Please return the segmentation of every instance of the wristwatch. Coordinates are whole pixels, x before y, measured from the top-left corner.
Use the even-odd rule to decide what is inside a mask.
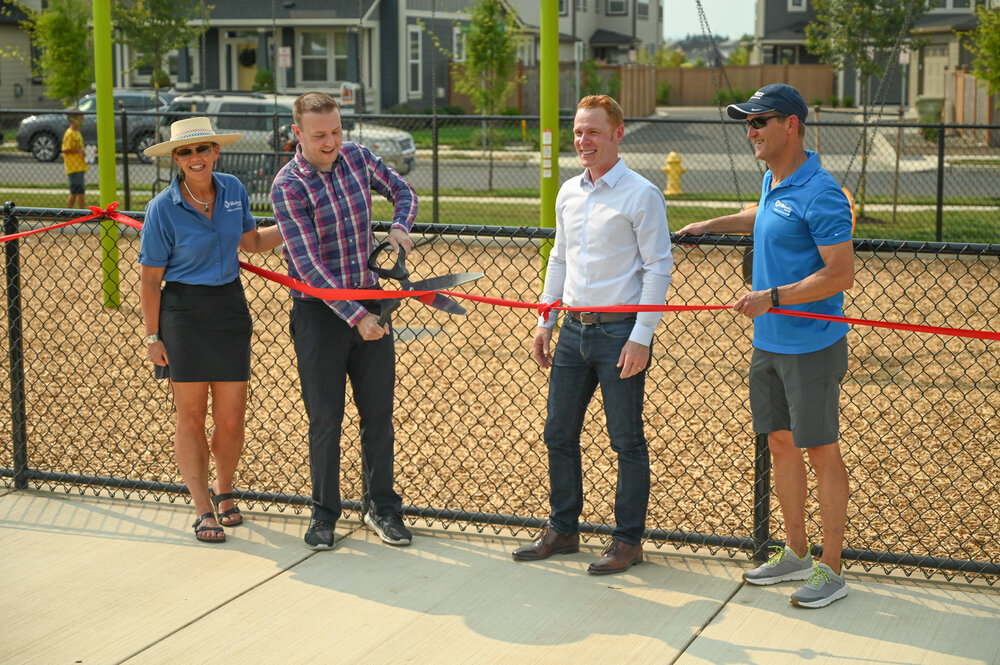
[[[147,345],[162,341],[158,333],[154,333],[144,337],[143,340],[146,345]]]
[[[773,307],[779,307],[778,287],[771,287],[771,301]]]

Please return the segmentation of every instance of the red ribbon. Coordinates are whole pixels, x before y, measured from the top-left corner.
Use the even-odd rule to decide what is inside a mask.
[[[552,303],[530,303],[441,290],[443,295],[472,301],[518,309],[534,309],[547,322],[552,311],[623,312],[660,312],[705,311],[731,309],[730,305],[627,305],[584,307],[562,306],[558,300]],[[373,291],[369,289],[345,289],[317,288],[283,274],[278,273],[240,261],[240,266],[244,269],[287,287],[323,300],[355,300],[388,299],[415,297],[424,304],[428,304],[434,299],[435,291]],[[1000,341],[1000,332],[979,331],[967,329],[896,323],[811,313],[772,307],[769,312],[789,316],[873,327],[941,335]],[[136,220],[116,211],[118,204],[112,201],[105,209],[93,206],[89,207],[92,214],[50,226],[0,237],[0,243],[78,223],[100,219],[109,219],[138,230],[142,229],[142,224]]]

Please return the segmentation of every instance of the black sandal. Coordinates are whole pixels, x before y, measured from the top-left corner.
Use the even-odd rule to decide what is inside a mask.
[[[215,517],[214,513],[209,512],[199,516],[193,524],[194,531],[198,541],[209,543],[222,543],[226,541],[226,536],[223,527],[219,526],[200,526],[202,522],[206,519]],[[208,537],[201,535],[208,532],[215,532],[219,533],[221,537]]]
[[[218,522],[225,527],[233,527],[243,523],[243,518],[239,508],[234,506],[234,507],[218,514]],[[222,501],[235,500],[233,493],[227,493],[219,495],[215,495],[214,491],[211,487],[209,488],[212,503],[217,510]],[[224,521],[224,519],[231,516],[235,516],[233,521]]]

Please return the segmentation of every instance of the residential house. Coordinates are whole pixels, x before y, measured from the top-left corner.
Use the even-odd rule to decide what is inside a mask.
[[[903,53],[890,81],[885,97],[886,104],[912,106],[918,96],[945,97],[946,73],[969,64],[973,56],[961,46],[956,30],[968,30],[976,25],[974,7],[997,0],[933,0],[932,7],[913,24],[913,33],[926,43],[914,53]],[[757,0],[755,42],[750,64],[810,64],[818,62],[818,58],[806,50],[806,25],[817,18],[811,0]],[[838,98],[851,97],[860,103],[860,79],[850,68],[837,73],[836,89]],[[876,77],[869,88],[871,95],[875,94],[879,81]]]
[[[168,74],[178,89],[252,90],[256,73],[265,68],[273,72],[276,88],[280,93],[295,94],[318,89],[339,98],[342,84],[362,84],[364,107],[371,112],[405,105],[422,108],[447,100],[448,61],[461,58],[462,45],[459,24],[469,21],[465,11],[470,0],[213,0],[208,29],[200,40],[171,55]],[[122,45],[116,45],[116,86],[125,87],[149,85],[150,71],[129,71],[130,53]]]
[[[32,71],[34,57],[28,33],[19,25],[26,17],[20,9],[10,3],[0,1],[0,109],[21,108],[29,109],[50,108],[62,108],[62,103],[44,97],[45,88],[40,79],[33,76]],[[22,4],[36,11],[41,10],[42,0],[23,0]]]
[[[663,0],[558,0],[559,22],[559,60],[565,62],[594,59],[607,64],[623,64],[635,61],[642,50],[652,56],[663,41]],[[507,0],[526,24],[535,28],[540,25],[541,13],[539,0]]]

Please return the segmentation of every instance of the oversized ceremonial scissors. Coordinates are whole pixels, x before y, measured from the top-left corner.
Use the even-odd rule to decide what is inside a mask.
[[[432,277],[414,282],[409,281],[410,274],[405,264],[406,252],[400,247],[396,264],[390,269],[381,268],[378,264],[379,253],[391,250],[389,241],[384,241],[375,248],[368,260],[368,267],[382,278],[394,279],[399,282],[401,291],[437,291],[450,288],[473,281],[485,276],[483,273],[473,272],[457,273]],[[424,303],[451,314],[463,315],[467,314],[466,309],[452,298],[436,292],[429,302],[420,299]],[[379,325],[385,325],[389,320],[391,312],[399,306],[401,299],[390,299],[383,302]]]

